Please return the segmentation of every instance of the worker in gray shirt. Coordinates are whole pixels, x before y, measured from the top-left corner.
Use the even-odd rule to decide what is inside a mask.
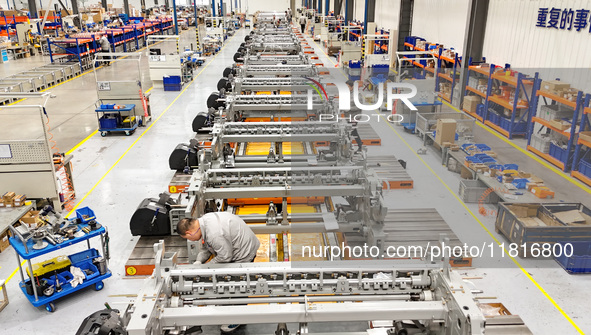
[[[102,53],[109,53],[110,51],[110,43],[108,40],[106,35],[103,35],[100,39],[99,41]],[[110,56],[103,56],[103,59],[106,61],[106,65],[109,66],[110,64],[109,59],[110,61]]]
[[[204,215],[197,219],[187,218],[180,220],[177,226],[177,231],[180,236],[191,241],[201,241],[203,251],[198,254],[196,264],[201,264],[206,262],[212,255],[214,256],[208,263],[242,263],[253,262],[256,256],[260,243],[255,234],[240,217],[228,212],[212,212]],[[231,333],[237,329],[242,325],[236,324],[221,325],[221,331],[225,333]]]

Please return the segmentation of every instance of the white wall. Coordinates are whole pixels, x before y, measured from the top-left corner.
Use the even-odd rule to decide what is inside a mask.
[[[542,0],[538,1],[522,0],[490,0],[483,54],[489,63],[501,65],[508,63],[515,69],[532,75],[537,71],[544,80],[551,80],[558,78],[585,92],[591,93],[590,71],[591,65],[591,35],[588,24],[584,30],[577,32],[574,28],[570,31],[550,28],[536,27],[539,8],[570,8],[574,11],[581,9],[591,10],[591,0]]]
[[[266,11],[279,11],[283,12],[290,7],[290,0],[242,0],[242,7],[246,8],[248,5],[248,14],[254,14],[257,10]],[[299,0],[296,0],[296,8],[297,6]]]
[[[353,10],[353,20],[364,21],[365,5],[365,1],[363,0],[348,0],[350,1],[354,1]],[[343,0],[343,3],[345,3],[345,0]]]
[[[413,11],[412,35],[424,38],[430,42],[443,44],[446,48],[453,47],[457,52],[462,53],[469,4],[468,0],[415,0]],[[514,0],[506,0],[507,4]]]
[[[401,0],[376,0],[375,11],[375,22],[377,25],[378,29],[383,28],[392,31],[398,31]]]

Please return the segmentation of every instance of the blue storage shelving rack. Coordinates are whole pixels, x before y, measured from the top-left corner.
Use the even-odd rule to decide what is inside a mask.
[[[578,120],[584,105],[586,104],[583,92],[579,91],[577,97],[576,101],[570,101],[552,93],[540,90],[541,83],[541,79],[537,79],[534,87],[535,93],[530,114],[530,119],[528,125],[528,141],[527,150],[533,152],[564,171],[569,171],[573,163],[574,153],[574,148],[576,144]],[[549,121],[539,117],[536,114],[539,106],[540,96],[546,105],[553,104],[562,104],[571,108],[574,110],[571,122],[571,127],[569,131],[563,130],[556,127]],[[542,125],[542,129],[547,129],[552,132],[562,135],[568,139],[566,148],[559,147],[551,143],[549,153],[542,152],[530,145],[532,136],[534,132],[534,128],[536,124]]]
[[[571,175],[580,180],[589,186],[591,186],[591,109],[589,106],[591,102],[591,94],[587,94],[584,101],[584,106],[582,112],[580,126],[580,130],[576,144],[573,160]]]

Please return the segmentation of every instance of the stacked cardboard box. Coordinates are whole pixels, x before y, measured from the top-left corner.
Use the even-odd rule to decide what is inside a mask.
[[[471,113],[476,113],[477,107],[481,102],[481,98],[478,96],[465,96],[464,99],[463,105],[463,109]]]
[[[450,147],[453,143],[454,145],[456,131],[456,127],[457,123],[455,119],[438,119],[436,129],[435,141],[439,146],[443,146],[443,143],[448,142]]]
[[[5,207],[9,208],[14,207],[20,207],[24,205],[25,205],[26,197],[25,195],[18,195],[14,193],[16,192],[6,192],[0,199],[0,207]]]
[[[561,81],[555,80],[551,81],[542,81],[541,88],[541,90],[550,93],[562,96],[562,92],[565,90],[569,90],[570,88],[570,84]]]

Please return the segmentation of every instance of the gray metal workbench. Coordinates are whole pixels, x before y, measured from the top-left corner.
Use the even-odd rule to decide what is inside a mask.
[[[26,201],[31,203],[25,206],[8,208],[0,208],[0,234],[4,233],[8,228],[10,226],[14,224],[24,215],[35,206],[35,201]]]

